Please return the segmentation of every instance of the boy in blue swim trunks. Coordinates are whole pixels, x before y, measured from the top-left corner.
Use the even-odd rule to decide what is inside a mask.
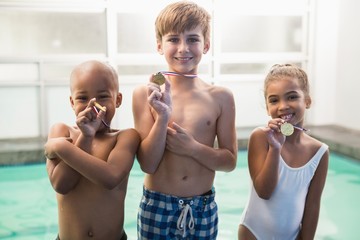
[[[203,55],[208,52],[210,45],[210,16],[204,9],[193,3],[186,1],[182,1],[168,5],[162,10],[156,20],[157,51],[164,56],[168,65],[168,71],[162,73],[166,75],[165,84],[160,86],[161,81],[157,84],[150,81],[147,86],[140,86],[133,91],[133,110],[135,126],[141,137],[141,141],[137,156],[142,170],[146,173],[143,192],[138,214],[138,239],[216,239],[218,228],[217,206],[214,199],[215,193],[213,186],[216,171],[231,171],[236,167],[237,147],[235,124],[235,107],[233,95],[228,89],[206,83],[197,76],[199,63]],[[213,147],[217,138],[218,148]]]

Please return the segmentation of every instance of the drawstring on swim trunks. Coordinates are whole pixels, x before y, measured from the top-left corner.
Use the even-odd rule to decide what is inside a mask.
[[[187,203],[184,207],[183,200],[179,200],[179,204],[183,207],[182,210],[182,211],[177,222],[177,226],[178,230],[183,231],[183,237],[187,236],[186,235],[186,224],[188,213],[190,214],[190,219],[188,223],[188,226],[190,230],[194,228],[194,221],[192,213],[192,209],[190,205],[188,204]],[[193,202],[194,201],[190,201],[191,206]]]

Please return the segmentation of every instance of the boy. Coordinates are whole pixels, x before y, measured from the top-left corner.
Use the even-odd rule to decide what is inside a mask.
[[[59,234],[57,239],[81,240],[86,239],[128,239],[123,229],[124,217],[124,203],[129,173],[132,167],[140,139],[138,134],[134,129],[118,130],[109,128],[116,109],[121,105],[122,94],[117,91],[119,87],[117,74],[113,68],[106,64],[96,61],[89,61],[76,66],[71,75],[70,86],[71,93],[70,102],[76,116],[76,126],[69,126],[62,123],[56,124],[51,128],[45,148],[45,154],[47,158],[47,170],[51,183],[57,194],[59,221]]]
[[[214,200],[215,193],[213,187],[215,171],[231,171],[236,167],[237,147],[235,124],[235,106],[232,93],[224,88],[208,84],[197,77],[198,65],[202,57],[210,48],[210,16],[204,9],[191,2],[181,1],[167,6],[159,15],[156,21],[157,51],[164,56],[167,62],[169,72],[163,74],[171,74],[165,82],[165,88],[151,82],[146,86],[138,87],[133,94],[133,110],[135,126],[141,136],[141,141],[137,157],[142,169],[146,174],[144,184],[144,189],[138,215],[138,239],[145,239],[215,239],[217,235],[217,206]],[[218,142],[218,149],[213,148],[216,138]]]

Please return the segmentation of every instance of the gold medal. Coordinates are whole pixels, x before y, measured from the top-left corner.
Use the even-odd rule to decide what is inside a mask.
[[[280,130],[283,135],[287,136],[291,136],[293,134],[294,130],[294,126],[291,124],[286,122],[284,123],[280,126]]]
[[[161,85],[165,83],[165,78],[161,72],[157,72],[159,73],[153,74],[151,81],[152,82],[160,86]]]

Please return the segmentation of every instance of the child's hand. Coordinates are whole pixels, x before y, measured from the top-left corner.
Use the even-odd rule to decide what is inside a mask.
[[[90,100],[87,107],[77,115],[76,123],[83,135],[86,136],[93,137],[96,133],[97,131],[100,127],[102,123],[101,119],[102,119],[105,114],[105,112],[101,111],[98,113],[93,109],[96,99],[95,98]]]
[[[281,124],[285,123],[284,122],[284,120],[280,118],[275,118],[277,119],[271,119],[268,123],[268,128],[267,126],[264,130],[266,134],[268,141],[269,145],[276,148],[281,148],[284,143],[286,139],[286,137],[281,133],[280,128]]]
[[[190,149],[194,146],[194,142],[195,140],[191,134],[187,132],[188,131],[175,123],[172,123],[172,127],[168,127],[166,141],[166,149],[174,153],[184,155],[185,152],[188,155],[192,154],[191,153]]]
[[[161,116],[165,116],[169,118],[171,114],[172,110],[172,103],[171,98],[170,83],[168,79],[166,79],[165,82],[165,87],[164,91],[161,91],[161,89],[159,85],[151,82],[151,80],[148,84],[148,101],[152,108]]]

